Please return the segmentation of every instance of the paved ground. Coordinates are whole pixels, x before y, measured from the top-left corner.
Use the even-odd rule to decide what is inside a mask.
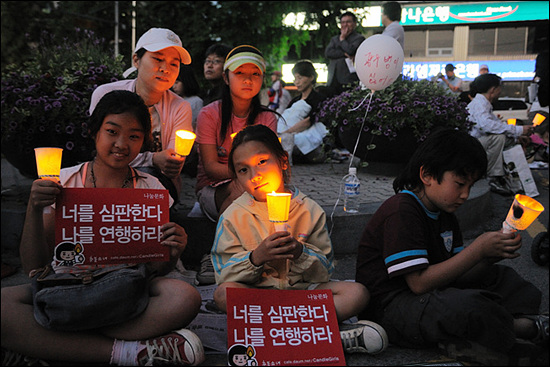
[[[350,215],[342,211],[343,200],[338,196],[341,181],[348,169],[348,163],[334,164],[329,163],[316,165],[296,165],[292,167],[292,182],[322,205],[329,218],[329,224],[334,223],[332,234],[336,255],[336,271],[334,277],[342,280],[354,278],[356,258],[353,251],[356,247],[356,242],[365,223],[380,203],[393,194],[391,184],[400,167],[395,165],[373,164],[366,168],[359,169],[359,177],[361,181],[361,213]],[[19,263],[17,251],[22,222],[29,189],[32,180],[22,176],[8,163],[2,158],[2,261],[15,265]],[[458,214],[461,224],[465,229],[465,240],[467,244],[484,231],[498,230],[512,202],[513,197],[504,197],[488,192],[486,181],[480,181],[472,191],[471,197]],[[548,265],[542,266],[536,265],[531,258],[531,243],[537,234],[547,230],[548,222],[548,210],[544,211],[534,225],[522,233],[524,246],[520,249],[521,257],[508,263],[543,291],[543,301],[541,310],[548,312]],[[386,351],[377,356],[355,354],[346,356],[346,364],[350,366],[407,365],[432,361],[446,361],[445,357],[436,349],[413,350],[390,346]],[[175,210],[176,215],[184,222],[190,220],[187,215],[195,203],[194,190],[194,178],[184,177],[182,196]],[[548,201],[548,170],[532,170],[541,196],[536,198],[547,207]],[[17,273],[1,280],[1,287],[27,282],[28,278],[19,270]],[[203,365],[227,365],[225,355],[209,354]],[[197,218],[187,231],[200,230],[205,222]],[[532,365],[548,365],[548,354]],[[546,179],[546,189],[541,183]]]

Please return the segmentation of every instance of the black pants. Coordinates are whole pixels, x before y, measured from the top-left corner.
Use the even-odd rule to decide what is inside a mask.
[[[501,265],[493,265],[483,281],[463,287],[450,287],[420,295],[416,295],[409,291],[404,291],[385,298],[385,305],[375,318],[385,329],[391,343],[406,347],[420,348],[433,346],[440,342],[459,338],[473,341],[496,350],[507,350],[512,347],[516,339],[513,327],[514,315],[538,314],[541,301],[541,291],[518,275],[513,268]]]

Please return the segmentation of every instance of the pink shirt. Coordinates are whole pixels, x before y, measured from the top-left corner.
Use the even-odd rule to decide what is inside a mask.
[[[240,118],[233,115],[224,142],[221,141],[219,134],[221,123],[221,101],[218,100],[202,108],[197,119],[196,136],[196,143],[201,144],[215,144],[218,148],[218,162],[227,165],[228,161],[228,157],[232,142],[230,135],[243,129],[246,125],[246,118]],[[210,179],[206,174],[200,154],[200,146],[198,146],[199,159],[197,171],[197,175],[196,192],[208,185],[219,182],[219,181]],[[277,132],[277,119],[275,114],[270,112],[261,112],[256,119],[255,124],[262,124]]]

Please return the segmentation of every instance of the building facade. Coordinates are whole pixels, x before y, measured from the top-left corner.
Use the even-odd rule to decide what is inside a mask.
[[[465,88],[478,74],[480,65],[485,64],[489,66],[489,71],[503,77],[503,96],[524,98],[527,93],[527,88],[534,76],[535,60],[538,54],[544,50],[548,50],[548,36],[549,2],[541,1],[511,1],[499,2],[487,1],[465,2],[406,2],[400,2],[402,9],[401,25],[405,28],[404,62],[403,74],[416,79],[434,78],[441,71],[444,75],[444,68],[447,63],[451,63],[456,67],[455,74],[465,80]],[[363,33],[366,37],[380,33],[383,29],[381,22],[381,2],[374,2],[372,7],[354,10],[362,21]]]

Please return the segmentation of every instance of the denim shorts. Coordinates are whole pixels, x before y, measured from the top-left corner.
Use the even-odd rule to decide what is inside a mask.
[[[117,266],[116,270],[105,273],[105,269],[94,270],[95,273],[103,271],[105,274],[96,278],[91,282],[86,284],[75,281],[75,276],[71,274],[56,274],[52,272],[46,276],[35,275],[32,279],[34,314],[36,321],[45,328],[54,330],[73,331],[89,330],[116,324],[135,318],[145,310],[149,301],[149,294],[150,272],[145,264],[140,264],[133,267]],[[74,284],[54,285],[58,283],[67,283],[73,280]]]

